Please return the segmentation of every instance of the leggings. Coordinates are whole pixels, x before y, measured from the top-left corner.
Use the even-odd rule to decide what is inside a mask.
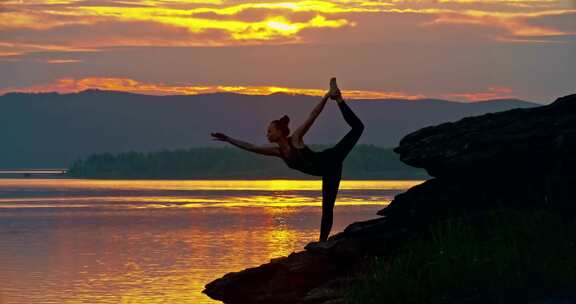
[[[333,221],[333,210],[340,183],[343,163],[345,158],[355,145],[362,134],[364,129],[364,125],[361,121],[348,106],[344,101],[337,102],[344,119],[352,129],[334,146],[325,150],[330,155],[331,167],[330,173],[322,175],[322,194],[323,198],[322,205],[322,213],[320,235],[320,241],[326,241],[330,233]]]

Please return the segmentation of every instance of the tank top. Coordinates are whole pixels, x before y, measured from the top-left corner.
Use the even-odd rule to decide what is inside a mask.
[[[282,158],[287,165],[289,167],[293,169],[301,171],[301,172],[317,176],[322,176],[324,173],[320,156],[321,153],[313,151],[306,145],[302,148],[297,148],[292,145],[292,138],[288,136],[288,141],[292,151],[286,154],[280,150]]]

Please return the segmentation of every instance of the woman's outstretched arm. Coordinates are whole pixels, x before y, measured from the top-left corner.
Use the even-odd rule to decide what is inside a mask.
[[[274,146],[258,146],[251,143],[232,138],[222,133],[210,133],[214,138],[212,139],[227,142],[242,149],[259,154],[274,156],[280,156],[279,148]]]
[[[297,139],[297,141],[300,141],[307,132],[316,119],[322,111],[325,106],[326,103],[329,98],[329,94],[327,92],[322,98],[322,99],[316,106],[312,111],[304,123],[299,127],[292,133],[292,137]]]

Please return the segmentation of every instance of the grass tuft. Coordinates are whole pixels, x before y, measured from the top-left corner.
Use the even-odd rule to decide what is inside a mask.
[[[576,285],[576,222],[550,210],[542,209],[523,210],[500,208],[478,215],[452,218],[435,223],[425,236],[407,242],[394,256],[386,258],[376,257],[372,260],[372,272],[362,280],[357,281],[346,290],[345,299],[348,304],[395,303],[506,303],[528,300],[570,292],[570,288]]]

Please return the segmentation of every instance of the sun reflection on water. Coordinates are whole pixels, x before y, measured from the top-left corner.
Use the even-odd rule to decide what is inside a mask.
[[[265,181],[163,181],[19,180],[0,180],[0,277],[1,304],[32,303],[93,303],[97,304],[120,303],[218,303],[200,293],[206,283],[227,273],[258,265],[302,249],[309,241],[317,241],[321,214],[321,182],[281,180]],[[334,234],[352,222],[376,217],[375,212],[385,206],[395,194],[419,181],[343,181],[334,212]]]

